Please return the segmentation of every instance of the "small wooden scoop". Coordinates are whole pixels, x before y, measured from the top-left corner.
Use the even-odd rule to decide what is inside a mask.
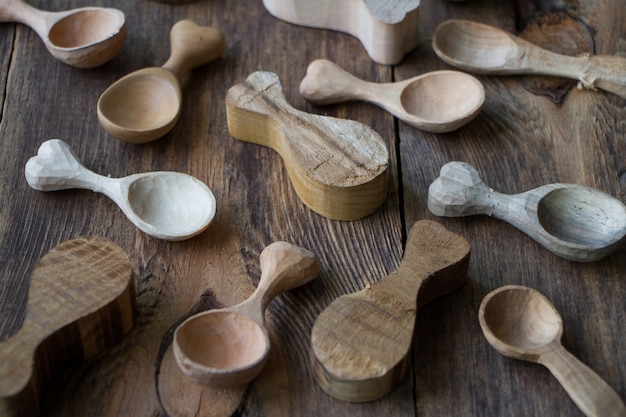
[[[484,334],[490,345],[499,352],[508,357],[539,363],[547,367],[560,383],[584,414],[589,417],[626,417],[626,407],[614,390],[592,370],[563,348],[560,340],[563,330],[562,320],[557,310],[542,294],[533,289],[527,287],[511,285],[502,287],[491,292],[483,299],[479,311],[479,321]]]
[[[328,29],[350,34],[359,40],[372,60],[378,63],[386,65],[394,65],[402,61],[405,54],[417,47],[420,40],[419,27],[419,10],[420,0],[319,0],[315,1],[305,0],[263,0],[264,7],[275,17],[293,24],[322,29]]]
[[[341,400],[357,402],[376,400],[393,390],[406,374],[408,367],[408,355],[412,342],[417,309],[438,297],[456,290],[466,282],[470,251],[470,245],[464,238],[447,230],[441,225],[432,221],[423,220],[415,223],[409,234],[402,263],[395,272],[361,291],[338,298],[321,313],[313,327],[311,336],[313,373],[316,380],[327,393]]]
[[[475,22],[463,20],[449,20],[440,24],[434,32],[432,41],[433,49],[442,60],[451,65],[466,71],[485,74],[503,75],[512,74],[530,74],[556,76],[578,80],[583,87],[591,89],[599,88],[626,99],[626,58],[619,56],[586,55],[577,57],[562,55],[549,51],[495,27]]]
[[[307,283],[318,275],[320,268],[319,259],[309,251],[286,242],[275,242],[265,248],[260,257],[262,275],[256,291],[245,301],[232,307],[199,313],[185,320],[175,331],[173,346],[174,355],[182,372],[198,383],[214,388],[229,388],[241,386],[251,381],[261,372],[266,362],[270,347],[269,336],[265,327],[264,312],[270,301],[279,294]]]
[[[430,72],[398,82],[390,83],[373,83],[358,79],[330,61],[319,59],[314,61],[308,66],[306,74],[300,85],[300,91],[304,98],[315,104],[324,105],[361,99],[376,104],[410,125],[426,131],[439,133],[450,132],[459,128],[475,118],[482,108],[485,96],[482,84],[474,77],[465,73],[447,70]]]
[[[125,253],[112,242],[99,238],[84,237],[67,241],[55,247],[42,258],[32,274],[25,319],[20,330],[10,338],[0,343],[0,415],[4,417],[36,416],[39,411],[42,392],[55,374],[82,360],[89,358],[118,342],[134,325],[134,291],[131,265]]]
[[[361,123],[354,121],[310,114],[296,110],[286,102],[278,77],[270,72],[254,72],[242,83],[230,88],[226,97],[228,130],[234,138],[270,147],[280,154],[284,161],[294,189],[303,202],[315,212],[335,220],[355,220],[370,214],[380,207],[386,199],[388,182],[387,178],[388,152],[385,143],[373,129]]]
[[[597,261],[614,252],[624,241],[626,234],[626,206],[619,200],[599,190],[581,185],[560,183],[548,184],[521,194],[509,195],[496,192],[485,184],[471,165],[461,162],[450,162],[442,167],[438,178],[430,185],[427,204],[430,211],[437,216],[453,217],[486,214],[505,221],[516,227],[557,255],[573,261]]]

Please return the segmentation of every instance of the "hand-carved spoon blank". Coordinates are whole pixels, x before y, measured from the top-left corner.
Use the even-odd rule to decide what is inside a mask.
[[[260,256],[260,261],[262,274],[257,289],[247,300],[235,306],[202,312],[188,318],[175,331],[173,345],[175,358],[180,368],[185,374],[198,383],[212,387],[225,388],[241,386],[251,381],[261,372],[265,364],[270,347],[269,336],[265,327],[264,312],[270,301],[279,294],[307,283],[317,276],[320,270],[320,265],[316,256],[309,251],[286,242],[275,242],[265,248]]]
[[[156,238],[168,240],[183,240],[199,234],[209,226],[215,216],[216,204],[214,195],[206,185],[194,177],[182,173],[161,171],[136,174],[121,178],[112,178],[99,175],[84,167],[66,143],[57,139],[44,142],[40,147],[38,153],[27,162],[25,169],[26,179],[32,188],[42,191],[52,191],[76,188],[82,188],[102,193],[114,201],[137,227],[146,233]]]
[[[433,132],[449,132],[459,128],[473,119],[479,112],[483,104],[485,95],[483,86],[478,80],[470,75],[456,71],[434,71],[395,83],[373,83],[358,79],[330,61],[319,59],[309,65],[305,76],[300,85],[300,91],[304,98],[315,104],[323,105],[361,99],[378,105],[400,119],[422,130]]]
[[[599,190],[581,185],[560,183],[548,184],[520,194],[510,195],[498,193],[484,184],[476,170],[466,162],[450,162],[441,168],[440,177],[429,186],[428,207],[435,216],[456,217],[480,214],[486,214],[508,222],[522,231],[557,255],[573,261],[595,261],[601,259],[615,251],[622,243],[626,234],[626,206],[619,200]]]
[[[263,0],[264,7],[276,18],[298,25],[323,29],[328,29],[347,33],[359,39],[372,60],[380,64],[389,65],[398,64],[403,58],[406,53],[416,48],[420,40],[419,31],[419,21],[418,8],[421,0],[319,0],[315,1],[305,0]]]
[[[39,10],[25,3],[21,0],[0,0],[0,22],[19,22],[27,25],[33,29],[43,41],[45,46],[52,56],[64,63],[79,68],[90,68],[100,66],[115,56],[125,43],[127,33],[124,14],[119,10],[111,8],[93,7],[85,7],[59,12],[48,12]]]
[[[296,110],[287,103],[277,76],[270,72],[254,72],[242,83],[230,88],[226,97],[228,129],[234,138],[273,148],[283,159],[294,189],[303,202],[315,212],[335,220],[355,220],[370,214],[384,203],[387,193],[387,170],[389,157],[385,143],[373,129],[359,122],[311,114]]]
[[[116,343],[131,330],[134,323],[134,290],[131,265],[127,256],[118,246],[102,238],[83,237],[64,242],[53,248],[42,258],[32,274],[24,322],[18,332],[0,344],[0,415],[4,417],[37,416],[40,408],[42,394],[55,374],[97,354]]]
[[[326,392],[341,400],[359,402],[375,400],[389,393],[405,377],[408,367],[408,355],[412,342],[417,309],[434,299],[458,289],[466,282],[470,251],[470,245],[465,239],[433,221],[422,220],[415,223],[410,232],[402,262],[396,271],[361,291],[339,297],[320,314],[314,325],[311,336],[312,352],[312,370],[315,379]]]
[[[442,60],[453,66],[469,72],[500,75],[513,74],[531,74],[555,76],[579,80],[583,87],[593,89],[597,87],[626,99],[626,58],[619,56],[588,55],[576,57],[563,55],[551,52],[502,30],[494,27],[475,22],[463,20],[450,20],[442,23],[435,30],[432,41],[433,49]]]
[[[484,334],[490,345],[500,353],[508,357],[539,363],[547,367],[560,383],[583,413],[589,417],[626,417],[626,407],[614,390],[592,370],[563,348],[560,340],[563,332],[562,320],[556,308],[539,292],[527,287],[510,285],[499,288],[486,295],[479,308],[479,321]]]
[[[181,84],[186,73],[192,69],[206,64],[221,56],[225,47],[225,41],[222,33],[215,28],[199,26],[190,20],[181,20],[174,25],[170,32],[171,55],[165,64],[160,67],[145,68],[124,76],[112,85],[100,96],[97,106],[98,119],[106,131],[113,136],[124,141],[137,144],[148,142],[160,138],[171,130],[177,122],[180,115],[182,100]]]

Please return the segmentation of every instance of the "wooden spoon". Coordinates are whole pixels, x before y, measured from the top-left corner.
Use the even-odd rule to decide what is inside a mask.
[[[40,408],[42,395],[55,374],[99,353],[116,343],[131,329],[134,323],[134,290],[131,265],[125,253],[112,242],[99,238],[83,237],[64,242],[52,249],[42,258],[32,274],[24,322],[18,332],[0,344],[0,415],[8,417],[37,416]]]
[[[483,85],[475,78],[459,71],[434,71],[402,81],[393,83],[372,83],[361,80],[348,73],[337,65],[327,60],[319,59],[309,65],[305,76],[300,85],[300,91],[304,98],[315,104],[323,105],[361,99],[378,105],[400,119],[419,129],[431,132],[449,132],[457,129],[472,120],[479,112],[483,104],[485,96]]]
[[[124,13],[117,9],[97,7],[85,7],[59,12],[47,12],[39,10],[25,3],[21,0],[0,0],[0,22],[17,22],[25,24],[32,28],[43,41],[48,51],[57,59],[72,66],[80,68],[90,68],[100,66],[114,57],[125,43],[127,33]]]
[[[270,347],[270,342],[264,322],[264,310],[272,299],[280,293],[303,285],[316,277],[320,269],[320,265],[316,256],[307,250],[286,242],[275,242],[265,248],[260,256],[260,262],[262,274],[257,289],[248,299],[237,305],[228,308],[206,311],[192,316],[184,321],[175,331],[173,345],[175,358],[181,370],[194,381],[207,386],[218,388],[230,388],[244,385],[256,377],[264,367]]]
[[[173,26],[170,33],[171,55],[162,67],[145,68],[124,76],[112,85],[100,96],[97,107],[98,120],[107,132],[118,139],[137,144],[148,142],[160,138],[171,130],[179,118],[182,99],[181,85],[184,76],[189,70],[208,63],[221,56],[225,48],[225,42],[223,34],[215,28],[199,26],[190,20],[181,20]]]
[[[40,147],[38,153],[27,162],[25,169],[26,179],[32,188],[42,191],[52,191],[76,188],[82,188],[102,193],[114,201],[137,227],[146,233],[156,238],[168,240],[183,240],[194,236],[205,230],[213,220],[216,210],[216,203],[214,195],[206,185],[194,177],[182,173],[161,171],[136,174],[121,178],[112,178],[99,175],[84,167],[66,143],[57,139],[45,141]]]
[[[560,341],[563,330],[562,320],[558,312],[548,299],[536,290],[527,287],[511,285],[498,288],[490,293],[483,299],[479,311],[479,319],[482,330],[490,345],[505,356],[542,364],[550,370],[584,414],[589,417],[626,417],[626,407],[617,394],[593,371],[564,349]]]
[[[591,89],[599,88],[626,99],[626,58],[618,56],[587,55],[576,57],[563,55],[551,52],[529,42],[497,28],[475,22],[463,20],[449,20],[440,24],[435,30],[432,41],[433,48],[440,58],[451,65],[467,71],[486,74],[531,74],[557,76],[578,80],[583,87]]]
[[[423,220],[415,223],[409,234],[402,263],[395,272],[361,291],[339,297],[320,314],[312,330],[311,340],[312,350],[312,367],[314,378],[327,393],[341,400],[359,402],[379,399],[394,389],[405,376],[408,368],[408,355],[412,342],[417,309],[438,297],[456,290],[466,282],[470,251],[470,245],[464,238],[447,230],[441,225],[432,221]]]
[[[230,134],[235,138],[273,148],[283,159],[293,186],[300,199],[310,208],[317,213],[335,220],[354,220],[369,215],[380,207],[386,199],[388,186],[387,171],[389,157],[386,146],[381,137],[371,128],[361,123],[354,121],[310,114],[296,110],[287,103],[277,76],[270,72],[259,71],[252,74],[242,83],[230,88],[226,97],[227,122]]]
[[[453,217],[486,214],[508,222],[522,231],[554,253],[569,260],[585,262],[599,260],[614,252],[623,242],[626,235],[626,206],[619,200],[602,191],[581,185],[560,183],[548,184],[521,194],[509,195],[496,192],[485,184],[471,165],[461,162],[450,162],[441,168],[440,176],[430,185],[427,204],[430,211],[437,216]]]

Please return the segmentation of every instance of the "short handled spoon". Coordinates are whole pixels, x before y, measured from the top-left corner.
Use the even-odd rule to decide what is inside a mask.
[[[449,20],[440,24],[434,32],[432,42],[433,48],[439,57],[448,64],[469,72],[500,75],[513,74],[532,74],[556,76],[578,80],[586,88],[599,88],[626,99],[626,58],[618,56],[597,55],[567,56],[549,51],[500,29],[480,23],[463,20]]]
[[[505,356],[542,364],[550,370],[584,414],[589,417],[626,417],[626,407],[614,390],[592,370],[563,348],[560,340],[563,330],[562,320],[557,310],[546,297],[532,288],[511,285],[499,288],[487,294],[480,305],[479,314],[480,325],[485,336],[490,345]]]
[[[83,166],[67,144],[61,140],[53,139],[45,142],[39,147],[38,154],[27,162],[25,169],[26,179],[32,188],[42,191],[52,191],[76,188],[82,188],[102,193],[113,200],[139,229],[156,238],[168,240],[183,240],[199,234],[209,226],[215,216],[216,204],[214,195],[206,185],[194,177],[182,173],[162,171],[136,174],[121,178],[112,178],[96,174]]]
[[[176,123],[180,115],[182,100],[181,86],[184,75],[192,69],[207,64],[221,56],[225,48],[225,40],[223,35],[218,29],[200,26],[190,20],[180,20],[170,30],[171,55],[163,66],[146,68],[136,71],[121,78],[101,94],[97,106],[98,119],[105,130],[117,139],[136,144],[148,142],[160,138],[171,130]]]
[[[43,41],[48,51],[57,59],[72,66],[80,68],[90,68],[100,66],[115,56],[123,45],[126,39],[126,27],[124,14],[119,10],[111,8],[93,7],[86,7],[58,12],[48,12],[39,10],[27,4],[21,0],[0,0],[0,22],[17,22],[25,24],[32,28]]]
[[[264,310],[271,300],[280,293],[303,285],[319,275],[320,265],[317,257],[310,251],[286,242],[274,242],[265,248],[260,256],[261,277],[257,289],[246,301],[232,307],[202,312],[187,319],[175,330],[173,346],[175,358],[181,370],[194,381],[210,387],[226,388],[244,385],[256,377],[264,367],[270,347],[270,343],[264,319]]]
[[[378,105],[406,123],[423,130],[433,132],[449,132],[459,128],[473,119],[479,112],[484,102],[485,95],[483,86],[476,78],[462,72],[445,70],[431,72],[402,81],[393,83],[377,83],[367,82],[355,77],[330,61],[320,59],[312,62],[309,66],[305,77],[300,84],[300,93],[310,102],[323,105],[362,99]]]
[[[576,184],[556,183],[548,184],[526,192],[512,195],[499,193],[488,187],[479,176],[478,172],[469,164],[455,161],[445,164],[441,169],[439,177],[430,185],[427,204],[430,211],[437,216],[452,217],[486,214],[508,222],[522,231],[554,253],[569,260],[585,262],[599,260],[614,252],[623,242],[626,235],[626,206],[619,200],[600,190]]]

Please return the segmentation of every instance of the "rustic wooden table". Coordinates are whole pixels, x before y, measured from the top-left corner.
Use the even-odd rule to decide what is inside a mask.
[[[477,318],[479,303],[488,292],[507,283],[531,286],[546,295],[563,315],[565,347],[599,374],[622,398],[626,398],[626,248],[597,263],[577,263],[558,258],[509,224],[483,216],[442,220],[426,210],[427,189],[443,164],[454,159],[471,163],[493,189],[513,194],[553,182],[571,182],[597,187],[622,200],[626,193],[626,101],[607,93],[576,89],[575,82],[535,77],[477,77],[485,84],[486,100],[482,113],[468,125],[451,134],[429,134],[400,122],[376,106],[360,102],[324,107],[311,106],[297,91],[309,61],[327,57],[360,78],[380,82],[405,79],[428,71],[449,68],[432,51],[429,40],[437,24],[452,17],[486,22],[566,53],[626,54],[626,11],[621,0],[577,1],[423,0],[420,7],[421,45],[395,67],[372,63],[357,39],[342,33],[298,27],[273,18],[258,0],[199,1],[178,6],[143,0],[54,0],[29,2],[43,10],[60,10],[89,5],[114,6],[126,12],[129,39],[119,55],[99,69],[79,70],[57,62],[47,52],[37,35],[25,25],[0,23],[0,339],[17,332],[24,317],[30,272],[47,251],[64,240],[87,235],[105,237],[118,245],[130,256],[136,282],[137,308],[136,326],[117,346],[62,373],[46,387],[42,416],[260,415],[465,416],[475,415],[542,416],[583,415],[545,367],[500,356],[484,339]],[[359,290],[398,268],[408,229],[418,219],[434,219],[467,238],[472,247],[468,283],[459,291],[434,301],[419,311],[416,323],[410,375],[399,388],[379,401],[357,404],[339,401],[325,394],[313,380],[308,363],[310,331],[318,314],[339,295]],[[277,73],[288,100],[296,109],[361,121],[373,127],[386,141],[390,154],[389,196],[380,210],[362,220],[343,222],[323,218],[305,207],[294,193],[281,158],[271,149],[234,140],[227,132],[224,98],[227,89],[258,69]],[[259,279],[258,255],[267,244],[279,240],[288,240],[316,252],[323,267],[318,280],[280,297],[266,311],[273,345],[268,367],[246,391],[211,391],[188,386],[172,366],[170,345],[172,328],[192,311],[240,302],[251,294]],[[42,142],[53,137],[67,141],[87,167],[99,173],[119,177],[143,171],[174,170],[197,176],[212,189],[218,202],[217,217],[207,232],[187,241],[166,243],[137,231],[108,197],[88,191],[39,192],[31,189],[24,179],[24,166]],[[222,59],[191,72],[185,80],[183,110],[178,124],[165,138],[143,145],[124,144],[105,133],[95,116],[98,97],[116,79],[139,68],[163,65],[169,54],[168,29],[183,17],[222,29],[228,43]]]

